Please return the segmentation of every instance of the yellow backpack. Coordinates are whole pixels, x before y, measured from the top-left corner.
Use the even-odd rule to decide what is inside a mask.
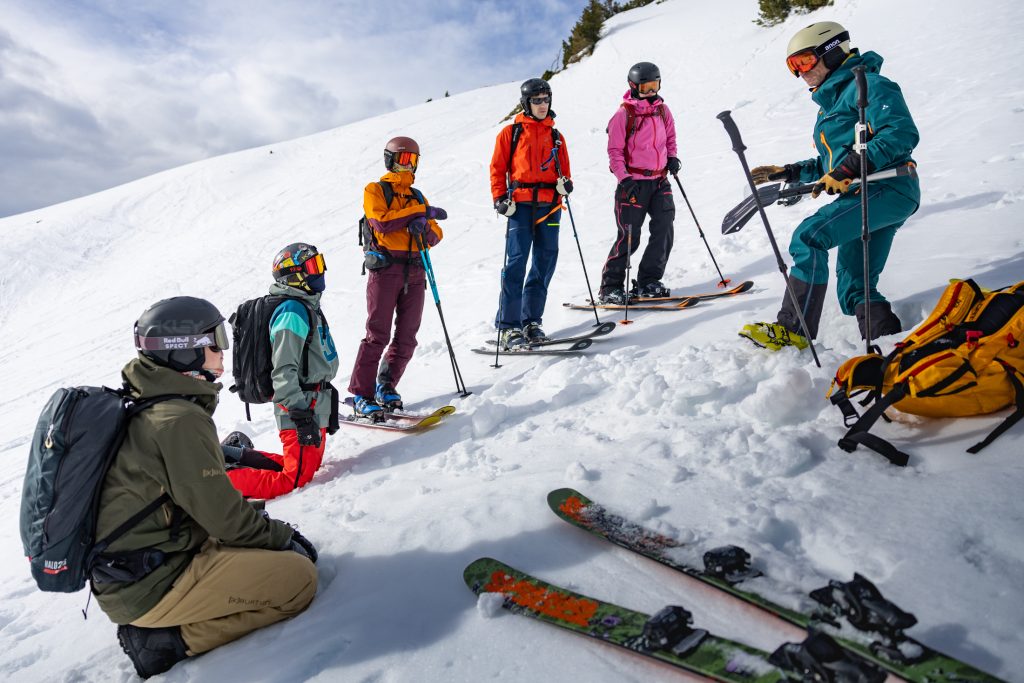
[[[850,453],[861,444],[881,454],[897,465],[906,466],[909,457],[886,441],[868,431],[890,406],[911,414],[932,417],[955,417],[988,414],[1013,405],[1017,408],[982,441],[967,450],[976,454],[1024,416],[1024,282],[995,291],[985,291],[970,279],[952,281],[927,319],[888,355],[872,354],[852,358],[840,365],[829,393],[832,403],[841,409],[848,431],[838,445]],[[850,398],[866,392],[867,396],[860,405],[874,404],[861,417],[852,405]]]

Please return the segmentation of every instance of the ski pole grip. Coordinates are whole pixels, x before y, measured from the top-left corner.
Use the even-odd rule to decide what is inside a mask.
[[[868,88],[866,78],[865,66],[857,66],[852,68],[856,83],[858,95],[858,100],[857,104],[859,108],[863,109],[867,107],[868,103]]]
[[[733,151],[737,153],[743,152],[746,148],[741,138],[738,128],[732,118],[730,109],[717,114],[717,118],[722,122],[731,141]]]

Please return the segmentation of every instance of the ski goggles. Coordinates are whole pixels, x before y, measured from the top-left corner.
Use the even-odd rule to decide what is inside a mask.
[[[230,341],[225,325],[222,321],[213,329],[200,334],[174,334],[158,336],[147,336],[135,335],[135,345],[137,349],[145,351],[165,351],[194,349],[204,347],[209,347],[216,352],[230,348]]]
[[[285,274],[289,274],[300,273],[308,275],[319,275],[326,272],[326,266],[323,254],[317,253],[300,264],[292,266],[288,266],[277,269],[276,273]]]
[[[416,167],[418,164],[419,155],[413,152],[406,151],[402,151],[395,154],[393,162],[399,165]]]
[[[800,74],[808,72],[814,68],[821,59],[813,48],[790,55],[786,60],[787,66],[794,76],[799,77]]]
[[[637,87],[638,92],[642,94],[655,94],[660,91],[660,79],[657,80],[640,83]]]
[[[542,105],[551,103],[551,96],[541,96],[539,97],[533,97],[529,98],[529,103],[533,105]]]

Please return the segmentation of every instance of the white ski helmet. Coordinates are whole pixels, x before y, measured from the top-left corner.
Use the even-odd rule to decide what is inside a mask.
[[[789,58],[802,52],[813,51],[816,57],[824,61],[827,68],[832,71],[842,63],[850,51],[850,38],[849,33],[840,23],[829,21],[813,23],[797,32],[790,40],[787,49],[787,66],[796,77],[800,75],[789,62]]]

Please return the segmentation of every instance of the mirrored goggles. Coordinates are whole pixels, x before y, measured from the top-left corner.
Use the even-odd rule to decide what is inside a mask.
[[[394,157],[395,162],[399,165],[416,167],[418,164],[419,155],[415,153],[407,151],[400,151]]]
[[[540,96],[538,97],[533,97],[529,98],[529,103],[535,105],[542,105],[551,103],[551,96]]]
[[[224,350],[230,348],[230,341],[225,324],[221,322],[212,330],[199,334],[189,334],[158,336],[135,336],[135,344],[137,349],[147,351],[184,350],[206,347],[210,347],[215,351]]]
[[[660,89],[660,79],[657,80],[640,83],[637,88],[638,92],[642,94],[657,93]]]
[[[326,272],[326,266],[324,258],[322,254],[318,253],[298,265],[281,268],[276,272],[284,274],[302,273],[308,275],[318,275]]]
[[[820,59],[813,48],[790,55],[786,60],[787,66],[793,75],[797,77],[802,73],[805,73],[813,69],[818,63]]]

